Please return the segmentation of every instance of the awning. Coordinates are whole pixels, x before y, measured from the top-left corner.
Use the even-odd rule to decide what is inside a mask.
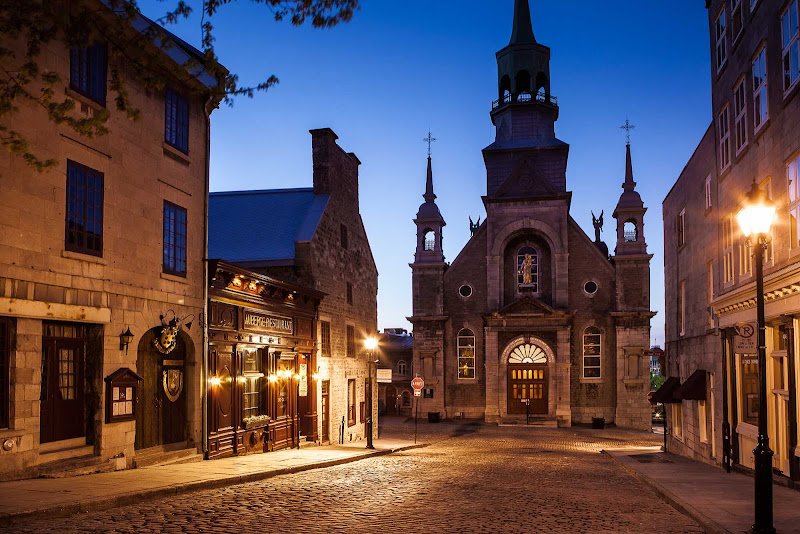
[[[650,396],[650,402],[654,404],[657,403],[676,403],[681,401],[678,399],[674,398],[674,391],[680,387],[680,379],[676,377],[670,377],[663,383],[661,387]]]
[[[707,373],[705,370],[697,370],[672,394],[677,399],[684,400],[705,401],[707,397],[706,377]]]

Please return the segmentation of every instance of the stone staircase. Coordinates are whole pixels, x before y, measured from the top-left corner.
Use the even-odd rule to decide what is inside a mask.
[[[300,435],[299,438],[299,448],[301,449],[318,446],[317,445],[314,441],[309,441],[306,436]]]
[[[102,472],[114,471],[113,463],[94,455],[94,446],[86,444],[86,439],[82,437],[71,440],[41,444],[40,449],[40,463],[38,467],[39,477],[44,478],[62,478]]]
[[[203,456],[193,447],[187,447],[185,443],[178,443],[169,445],[153,447],[136,451],[134,459],[134,466],[137,468],[165,465],[171,465],[203,461]]]
[[[541,416],[530,416],[526,424],[525,415],[509,415],[502,418],[498,426],[523,426],[543,428],[558,428],[557,420]]]

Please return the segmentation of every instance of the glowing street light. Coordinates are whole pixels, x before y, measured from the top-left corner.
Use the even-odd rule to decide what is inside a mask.
[[[368,353],[368,360],[369,364],[368,371],[368,401],[367,418],[367,449],[374,449],[373,442],[373,374],[372,369],[374,356],[374,352],[378,345],[378,341],[375,337],[369,336],[364,341],[364,346]]]

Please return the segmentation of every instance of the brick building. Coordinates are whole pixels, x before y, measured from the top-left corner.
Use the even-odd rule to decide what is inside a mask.
[[[800,116],[799,62],[798,1],[758,0],[707,1],[711,58],[712,122],[695,153],[664,202],[667,374],[682,384],[668,408],[671,431],[669,446],[685,455],[720,465],[728,453],[733,463],[753,468],[752,451],[756,444],[758,405],[758,371],[755,352],[735,343],[737,327],[755,322],[755,289],[752,254],[735,220],[745,195],[755,181],[779,207],[764,261],[767,329],[767,387],[770,446],[775,452],[773,467],[784,476],[800,481],[798,462],[797,349],[794,333],[800,308],[798,257],[800,246],[798,171],[800,138],[794,126]],[[730,447],[722,438],[730,435]]]
[[[400,328],[385,329],[379,340],[379,368],[392,370],[392,382],[379,384],[378,397],[379,414],[384,415],[410,415],[412,411],[414,393],[410,382],[414,378],[413,359],[413,336],[404,329]]]
[[[488,215],[453,262],[446,264],[441,247],[445,222],[435,202],[432,167],[429,157],[424,200],[415,219],[418,239],[412,270],[413,290],[414,368],[431,388],[432,398],[421,398],[420,412],[436,412],[446,417],[476,417],[491,421],[523,421],[530,414],[547,424],[569,425],[603,418],[620,426],[645,429],[651,427],[648,402],[650,329],[649,262],[644,232],[645,207],[635,188],[629,145],[623,191],[613,215],[617,221],[615,254],[610,257],[598,231],[594,243],[569,215],[571,193],[567,190],[566,169],[569,146],[554,136],[559,107],[550,92],[549,49],[535,41],[527,0],[516,1],[513,30],[509,45],[497,53],[499,98],[492,106],[491,117],[496,129],[496,141],[483,151],[487,172],[487,194],[483,198]]]
[[[344,442],[365,438],[366,406],[369,367],[363,340],[377,334],[377,270],[359,211],[358,176],[359,159],[352,153],[347,153],[338,146],[336,135],[331,129],[312,130],[313,188],[212,193],[210,197],[209,248],[212,257],[220,258],[241,267],[325,293],[319,306],[315,348],[319,379],[317,386],[319,425],[317,434],[322,442],[337,442],[342,431]],[[377,394],[373,398],[373,413],[377,413]]]
[[[107,112],[109,133],[89,139],[64,125],[54,125],[40,105],[19,98],[12,125],[31,141],[30,148],[39,158],[57,160],[56,168],[40,174],[7,151],[0,158],[0,412],[0,473],[4,479],[50,473],[66,474],[129,467],[142,450],[170,444],[196,455],[202,433],[200,370],[203,352],[202,328],[198,327],[204,308],[204,274],[209,115],[216,103],[210,98],[219,82],[205,71],[173,79],[164,90],[146,89],[131,64],[141,56],[114,54],[115,49],[130,36],[123,32],[72,50],[59,39],[47,42],[38,58],[41,71],[57,73],[62,81],[55,88],[55,101],[64,95],[75,102],[74,117],[79,119]],[[165,52],[152,45],[137,51],[152,66],[163,65],[167,72],[176,72],[190,57],[201,61],[202,53],[175,37],[175,45]],[[142,112],[136,123],[114,107],[110,73],[115,69],[127,73],[125,83],[131,105]],[[93,23],[103,28],[119,27],[117,16],[99,2]],[[25,42],[0,36],[22,61]],[[153,23],[142,17],[133,17],[131,32]],[[123,332],[132,333],[128,344],[120,343]]]

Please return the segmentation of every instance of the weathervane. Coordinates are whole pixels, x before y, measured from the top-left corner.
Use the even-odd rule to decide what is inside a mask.
[[[431,147],[433,142],[437,141],[437,139],[432,137],[432,133],[431,132],[429,128],[428,136],[422,140],[428,144],[428,157],[431,157]]]
[[[631,130],[635,128],[636,126],[631,124],[627,117],[624,125],[619,128],[626,131],[626,135],[627,145],[630,145],[630,136]]]

